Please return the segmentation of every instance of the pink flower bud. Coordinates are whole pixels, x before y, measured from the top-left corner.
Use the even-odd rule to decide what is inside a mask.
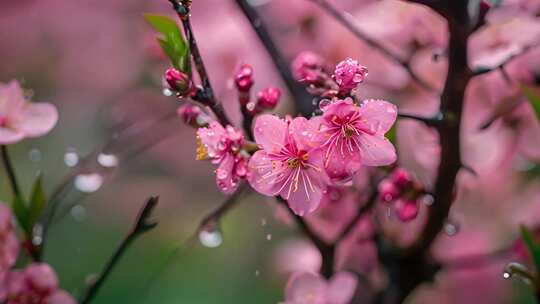
[[[278,103],[281,96],[281,91],[277,88],[269,87],[259,92],[257,96],[258,100],[258,104],[257,102],[258,107],[265,109],[270,110],[276,107]]]
[[[336,66],[334,74],[335,79],[341,90],[349,91],[355,88],[358,84],[362,82],[368,74],[367,67],[361,65],[355,60],[349,58],[343,61],[342,61]]]
[[[207,118],[203,112],[200,107],[192,104],[187,104],[178,108],[177,113],[184,123],[194,127],[199,127],[207,123],[206,118]]]
[[[389,203],[393,201],[399,197],[400,193],[400,191],[391,180],[386,179],[381,182],[380,183],[378,187],[379,195],[380,200],[384,202]]]
[[[395,186],[402,189],[408,186],[412,181],[412,179],[408,171],[403,168],[396,168],[393,172],[391,176],[391,179]]]
[[[419,210],[419,206],[415,200],[405,199],[400,199],[396,201],[395,206],[395,212],[397,216],[400,220],[405,222],[410,221],[416,218],[418,214]]]
[[[188,95],[193,89],[193,84],[191,80],[188,75],[173,68],[168,68],[165,73],[165,80],[169,88],[177,92],[181,95]]]
[[[253,68],[249,65],[245,64],[240,67],[235,77],[235,82],[237,89],[241,92],[248,92],[251,88],[252,87],[254,82],[253,79]]]
[[[295,78],[300,81],[305,81],[309,83],[318,80],[318,71],[323,69],[324,64],[324,60],[319,56],[312,52],[306,51],[299,54],[293,61],[291,65],[293,74]]]

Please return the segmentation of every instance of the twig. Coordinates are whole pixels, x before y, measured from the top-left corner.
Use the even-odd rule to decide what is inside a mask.
[[[235,206],[239,203],[239,199],[249,188],[246,183],[242,183],[237,190],[237,191],[227,198],[222,204],[212,211],[202,219],[197,230],[197,232],[210,226],[214,226],[218,224],[222,217]]]
[[[442,115],[438,115],[431,117],[423,117],[411,114],[401,113],[399,113],[398,116],[399,118],[416,120],[425,124],[428,126],[433,127],[437,127],[441,125],[443,120],[442,119]]]
[[[329,14],[350,31],[358,38],[362,40],[404,68],[410,75],[413,80],[418,83],[421,87],[430,92],[436,92],[436,89],[417,75],[412,69],[408,61],[400,58],[374,39],[370,37],[360,29],[348,15],[340,11],[327,0],[309,0],[316,4]]]
[[[15,197],[19,197],[20,195],[20,189],[18,185],[14,169],[7,149],[7,146],[3,145],[1,147],[1,151],[3,163],[6,170],[12,191]]]
[[[144,233],[156,227],[157,223],[149,220],[153,210],[157,204],[159,198],[155,196],[156,197],[151,197],[146,201],[138,215],[135,223],[133,227],[106,264],[104,269],[94,282],[91,284],[83,298],[80,302],[82,304],[90,303],[97,294],[100,288],[106,280],[117,263],[126,251],[131,243],[138,237]]]
[[[169,0],[177,13],[182,23],[185,35],[188,41],[190,49],[190,53],[192,56],[195,66],[203,85],[202,96],[198,96],[199,101],[209,106],[217,117],[220,122],[224,125],[231,125],[231,124],[224,111],[222,104],[218,102],[214,94],[209,77],[201,55],[192,29],[190,19],[190,9],[191,1],[182,1],[182,4],[177,0]]]
[[[479,68],[473,71],[472,76],[478,76],[483,75],[496,70],[500,70],[505,75],[504,66],[514,59],[526,53],[530,50],[536,47],[540,46],[540,41],[536,42],[525,46],[518,52],[514,53],[509,56],[495,67],[487,68]]]
[[[272,38],[257,10],[250,5],[247,0],[236,0],[237,5],[238,5],[247,19],[271,58],[274,65],[285,83],[293,98],[296,107],[296,111],[304,115],[309,117],[312,113],[314,109],[312,104],[313,96],[308,93],[300,83],[295,80],[290,70],[289,65],[282,53],[278,48]]]
[[[314,244],[321,254],[322,260],[321,270],[321,274],[327,278],[330,278],[332,275],[334,270],[335,244],[329,244],[322,240],[309,226],[302,217],[295,214],[289,206],[286,200],[279,196],[276,196],[276,200],[281,203],[285,205],[285,207],[291,215],[302,232],[302,233],[308,237],[313,244]]]

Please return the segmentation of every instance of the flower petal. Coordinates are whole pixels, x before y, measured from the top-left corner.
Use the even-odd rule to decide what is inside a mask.
[[[285,301],[298,304],[325,304],[325,293],[327,284],[324,279],[320,275],[308,272],[303,272],[301,273],[295,273],[290,277],[285,290]]]
[[[235,192],[239,185],[239,181],[238,177],[234,175],[235,157],[231,153],[227,153],[221,162],[216,172],[216,183],[218,187],[222,192],[226,194],[230,194]]]
[[[300,168],[298,168],[292,172],[293,176],[281,191],[280,194],[283,198],[287,200],[290,207],[294,213],[300,216],[303,216],[316,210],[319,205],[322,198],[324,188],[326,187],[316,173],[324,175],[324,172],[318,172],[313,174],[307,170]]]
[[[15,130],[10,128],[6,128],[0,127],[0,144],[2,145],[6,145],[15,143],[23,139],[24,139],[24,133],[18,130]]]
[[[317,146],[316,139],[320,136],[318,136],[321,123],[321,120],[317,118],[313,118],[309,120],[303,117],[298,117],[293,119],[289,127],[289,130],[295,141],[296,145],[298,149],[307,151],[312,149]]]
[[[349,303],[354,295],[355,290],[358,282],[356,276],[349,272],[341,271],[343,272],[336,273],[330,280],[327,292],[327,299],[329,303],[336,304],[345,304]]]
[[[391,142],[387,139],[381,136],[362,135],[358,137],[359,142],[361,151],[361,155],[362,163],[367,166],[382,166],[389,165],[395,162],[397,158],[395,148]]]
[[[56,291],[50,296],[49,301],[50,304],[76,304],[76,302],[72,296],[68,293],[64,291]]]
[[[272,162],[265,151],[259,149],[250,159],[248,165],[248,181],[252,188],[258,192],[268,196],[273,196],[278,194],[281,187],[286,179],[278,175],[280,174],[289,174],[287,167],[275,167],[281,164],[277,162],[273,166]]]
[[[218,147],[219,142],[226,134],[226,130],[219,122],[211,121],[208,127],[198,128],[197,133],[202,143],[207,150],[208,154],[212,158],[219,154]]]
[[[274,115],[264,114],[257,117],[254,126],[254,137],[257,143],[266,151],[275,153],[279,152],[284,145],[286,137],[287,129],[287,125],[285,121]]]
[[[0,115],[7,116],[11,116],[19,111],[26,101],[24,97],[23,91],[19,84],[15,79],[6,84],[0,84]]]
[[[366,121],[365,123],[369,125],[370,129],[376,130],[376,134],[385,134],[392,126],[396,120],[397,116],[397,107],[393,104],[389,102],[382,100],[368,99],[370,100],[365,100],[360,108],[360,114]]]
[[[29,103],[24,106],[18,117],[17,121],[13,123],[12,127],[21,131],[28,137],[39,137],[49,132],[56,124],[58,120],[58,113],[55,106],[49,103]]]

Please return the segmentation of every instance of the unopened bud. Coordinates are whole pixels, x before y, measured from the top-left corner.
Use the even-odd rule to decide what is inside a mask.
[[[358,61],[349,58],[342,61],[336,66],[335,70],[334,75],[336,82],[342,90],[349,91],[355,88],[358,84],[362,82],[368,74],[368,69],[364,66],[359,64]]]
[[[415,200],[405,199],[400,199],[396,201],[395,206],[395,211],[397,216],[400,220],[405,222],[410,221],[416,218],[418,214],[419,210],[419,206],[418,204]]]
[[[202,110],[198,106],[191,104],[187,104],[178,108],[177,113],[184,123],[194,127],[200,127],[206,125],[208,122],[205,115]]]
[[[241,92],[248,92],[251,88],[252,87],[254,82],[253,79],[253,68],[249,65],[245,64],[240,67],[240,68],[235,76],[235,82],[237,89]]]
[[[396,168],[393,172],[391,176],[391,179],[394,184],[398,187],[402,189],[409,185],[410,184],[412,180],[410,175],[406,169],[402,168]]]
[[[279,102],[279,100],[281,96],[281,91],[277,88],[269,87],[259,92],[257,96],[258,100],[257,104],[259,108],[270,110],[275,108]]]
[[[181,72],[174,68],[168,68],[165,73],[165,80],[170,89],[175,91],[181,95],[186,95],[192,91],[193,87],[192,81],[189,78],[189,76],[182,72]]]

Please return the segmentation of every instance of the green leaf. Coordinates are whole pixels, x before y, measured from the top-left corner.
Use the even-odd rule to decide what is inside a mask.
[[[157,39],[161,47],[175,68],[190,75],[191,73],[191,63],[189,59],[189,48],[175,21],[166,16],[149,14],[145,14],[144,16],[148,23],[157,31],[163,35]]]
[[[394,123],[394,124],[390,130],[385,134],[385,136],[392,144],[396,145],[396,141],[397,123]]]
[[[26,203],[23,198],[19,197],[16,197],[13,202],[12,208],[19,225],[27,234],[31,232],[30,229],[29,219],[30,213]]]
[[[528,228],[522,225],[521,224],[520,229],[521,236],[526,245],[533,260],[536,270],[537,274],[540,274],[540,248],[539,244],[534,241],[532,234]]]
[[[530,103],[536,114],[536,118],[540,120],[540,96],[533,88],[526,85],[521,85],[521,88],[522,92]]]
[[[31,228],[36,222],[41,215],[44,208],[47,202],[47,201],[42,185],[42,175],[40,174],[36,179],[33,186],[30,199],[29,214],[29,224]]]

